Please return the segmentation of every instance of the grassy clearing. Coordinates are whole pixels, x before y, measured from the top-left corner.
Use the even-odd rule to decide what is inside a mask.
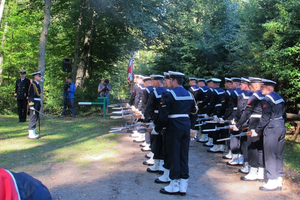
[[[115,155],[119,153],[117,150],[113,150],[113,148],[117,143],[121,135],[112,133],[108,134],[111,126],[116,126],[122,123],[120,120],[114,120],[97,116],[89,116],[74,118],[56,118],[53,120],[47,119],[43,119],[41,129],[41,136],[43,137],[38,140],[31,140],[27,139],[28,131],[28,123],[17,123],[18,119],[17,116],[6,116],[0,115],[0,167],[6,168],[12,170],[16,167],[25,167],[34,164],[51,165],[52,163],[65,162],[71,161],[73,163],[83,167],[96,160],[103,160],[106,162],[113,162]],[[38,132],[38,127],[36,131]]]

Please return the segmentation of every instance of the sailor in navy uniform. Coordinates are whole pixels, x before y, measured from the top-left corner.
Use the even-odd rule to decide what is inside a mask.
[[[244,173],[248,173],[246,176],[241,177],[241,180],[250,181],[260,180],[264,180],[263,153],[263,147],[262,136],[253,137],[247,136],[248,154],[248,158],[249,162],[245,161],[243,168],[238,171]],[[236,127],[240,129],[241,126],[249,119],[249,130],[255,129],[258,125],[261,117],[262,111],[261,101],[263,100],[264,96],[261,91],[261,78],[249,77],[250,83],[250,88],[253,94],[249,99],[246,106],[245,110],[242,115],[240,119],[236,124]],[[249,172],[249,168],[250,168],[250,172]]]
[[[198,108],[199,106],[199,112],[197,113],[201,114],[205,114],[206,112],[205,108],[202,107],[200,110],[200,105],[203,101],[205,97],[208,90],[209,90],[208,86],[205,85],[205,79],[203,78],[198,78],[198,83],[199,89],[195,97],[195,99],[197,102]]]
[[[279,94],[274,91],[274,89],[276,82],[272,81],[273,80],[262,79],[262,94],[266,96],[262,101],[262,116],[260,120],[259,124],[252,132],[252,137],[256,137],[260,134],[263,134],[263,139],[264,157],[266,173],[268,181],[265,185],[260,187],[259,189],[265,191],[273,191],[282,189],[282,177],[284,176],[283,169],[283,154],[285,138],[286,131],[284,119],[283,120],[285,102]]]
[[[185,195],[187,188],[187,184],[189,176],[188,159],[190,138],[190,130],[191,122],[189,116],[190,113],[197,114],[196,104],[194,100],[193,95],[182,87],[184,74],[179,72],[175,72],[169,71],[170,77],[170,83],[172,90],[167,91],[163,96],[158,121],[157,121],[153,130],[153,134],[158,134],[166,126],[166,137],[167,152],[170,157],[171,164],[170,169],[170,176],[171,181],[169,185],[161,189],[160,192],[166,194],[178,194]]]
[[[210,105],[215,105],[215,106],[212,112],[214,119],[217,123],[221,121],[220,120],[219,118],[221,118],[223,114],[221,111],[222,111],[222,103],[224,103],[224,99],[225,91],[221,88],[220,87],[221,79],[216,78],[212,78],[214,90],[214,92],[211,98]],[[223,153],[225,148],[225,142],[217,142],[218,139],[220,139],[221,135],[220,136],[221,132],[220,130],[218,131],[212,132],[208,134],[208,138],[209,137],[213,138],[213,147],[207,150],[208,152],[215,153]]]
[[[231,79],[232,78],[229,78],[225,77],[225,87],[226,91],[224,94],[224,99],[222,103],[221,112],[221,114],[219,115],[223,116],[219,118],[219,122],[220,124],[219,126],[223,124],[224,126],[224,120],[232,120],[232,118],[228,118],[232,115],[233,111],[233,107],[234,105],[232,96],[234,92],[233,88],[233,83]],[[226,138],[230,136],[230,129],[221,129],[220,132],[221,138]],[[222,143],[218,144],[221,145],[225,144],[225,142],[224,142]],[[219,146],[222,147],[221,150],[223,150],[223,147],[224,146]],[[224,151],[220,151],[218,152],[222,152]],[[225,145],[224,148],[225,150]]]
[[[199,105],[199,108],[200,110],[205,109],[206,114],[207,112],[207,109],[210,104],[211,97],[214,95],[214,91],[212,79],[207,79],[206,82],[208,87],[208,91],[205,94],[205,96],[203,100]],[[213,145],[213,138],[210,137],[209,138],[207,133],[202,132],[201,137],[197,142],[205,143],[203,145],[203,146],[210,147],[214,146]],[[214,125],[212,124],[206,124],[201,127],[202,130],[206,129],[210,129],[214,128]],[[208,117],[207,113],[206,116],[204,117]]]
[[[162,95],[166,90],[166,89],[163,85],[163,80],[164,76],[160,75],[152,75],[150,76],[151,78],[152,84],[154,88],[150,95],[145,113],[145,118],[147,121],[145,122],[153,121],[154,124],[157,123],[158,118],[159,114],[159,108],[161,100]],[[154,165],[152,167],[148,168],[147,167],[147,172],[162,173],[164,172],[164,158],[165,154],[163,142],[163,138],[162,134],[155,134],[151,133],[150,139],[151,145],[151,151],[153,154]],[[142,164],[148,165],[149,161],[147,161]],[[142,152],[144,149],[143,147]]]
[[[28,99],[28,91],[30,84],[30,80],[26,78],[26,70],[20,70],[20,74],[21,78],[16,81],[15,92],[14,97],[15,95],[15,99],[17,102],[19,118],[19,122],[26,122],[27,113]]]
[[[136,93],[137,89],[138,85],[137,87],[137,81],[138,83],[137,79],[138,75],[134,75],[134,84],[131,90],[131,97],[129,103],[130,106],[134,106]]]
[[[39,117],[39,113],[35,111],[40,111],[41,105],[41,91],[39,83],[41,80],[41,71],[39,71],[32,74],[32,75],[34,79],[31,84],[29,88],[29,92],[28,101],[30,112],[29,131],[28,139],[39,139],[39,137],[36,133],[35,131],[36,125],[37,120],[38,122]]]
[[[146,88],[143,82],[143,76],[140,76],[138,80],[139,82],[135,100],[135,107],[139,109],[138,110],[142,111],[141,110],[142,104],[143,95],[144,91]]]
[[[145,76],[144,75],[143,80],[145,88],[145,90],[143,90],[142,104],[141,109],[141,110],[144,116],[146,109],[147,105],[149,97],[150,97],[150,93],[153,89],[153,86],[151,84],[151,77]]]
[[[189,77],[189,81],[190,89],[189,87],[188,91],[193,94],[194,97],[197,95],[199,88],[198,84],[196,82],[197,78],[193,77]]]
[[[233,93],[231,91],[231,96],[228,102],[228,106],[226,110],[224,115],[224,119],[231,120],[232,122],[235,118],[237,111],[238,98],[242,92],[240,88],[241,80],[240,78],[235,77],[231,77]],[[221,158],[226,159],[232,159],[232,153],[230,147],[230,141],[228,141],[228,149],[229,149],[228,153],[224,156]],[[232,130],[229,130],[230,134],[232,134]],[[234,123],[235,125],[235,122]]]
[[[226,164],[230,165],[243,165],[245,159],[245,162],[248,162],[247,143],[247,136],[243,136],[240,138],[235,137],[231,139],[230,144],[230,148],[232,152],[232,159]],[[233,121],[232,132],[232,134],[239,134],[239,130],[235,125],[242,115],[245,109],[249,99],[252,96],[253,92],[249,89],[250,81],[249,79],[241,77],[241,88],[242,92],[239,96],[238,99],[237,110],[235,118]],[[243,155],[240,154],[242,153]]]

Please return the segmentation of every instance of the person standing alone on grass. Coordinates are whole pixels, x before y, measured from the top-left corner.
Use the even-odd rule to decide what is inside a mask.
[[[66,82],[65,82],[63,90],[64,106],[61,117],[64,117],[66,109],[67,108],[69,103],[71,104],[71,110],[74,118],[76,117],[74,103],[74,95],[76,91],[76,87],[74,83],[72,82],[72,78],[70,77],[68,77]]]
[[[106,115],[108,114],[108,110],[109,98],[109,93],[112,89],[111,85],[109,84],[109,80],[105,78],[103,78],[101,83],[99,84],[98,88],[98,92],[101,98],[102,97],[107,97],[107,99],[105,105],[106,111]],[[103,105],[100,105],[101,109],[101,116],[103,113]],[[102,98],[101,100],[100,98],[100,102],[103,102]]]
[[[30,84],[30,80],[26,78],[26,70],[20,70],[20,74],[21,78],[16,81],[15,92],[14,97],[15,95],[15,99],[17,102],[19,118],[19,122],[26,122],[27,113],[28,95],[28,91]]]

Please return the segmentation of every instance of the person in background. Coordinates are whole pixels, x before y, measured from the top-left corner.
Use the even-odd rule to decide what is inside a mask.
[[[26,70],[20,70],[20,74],[21,78],[16,81],[15,92],[14,96],[16,101],[17,101],[18,110],[19,118],[19,123],[22,122],[26,122],[27,113],[28,95],[28,91],[30,84],[30,80],[26,78]]]
[[[74,103],[74,95],[76,91],[76,87],[74,83],[72,82],[72,78],[70,77],[68,77],[67,80],[64,85],[63,92],[64,102],[64,106],[61,117],[64,117],[66,109],[67,108],[69,103],[71,104],[71,110],[74,118],[76,117]]]
[[[106,104],[106,115],[108,114],[108,110],[109,98],[109,93],[112,89],[111,85],[109,83],[109,79],[104,78],[100,84],[99,84],[98,88],[98,92],[101,98],[102,97],[107,97]],[[101,105],[101,116],[103,113],[103,105]],[[101,103],[104,100],[100,100]]]

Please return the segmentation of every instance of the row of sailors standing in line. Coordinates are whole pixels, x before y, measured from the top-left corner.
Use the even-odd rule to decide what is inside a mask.
[[[189,93],[185,93],[185,89],[182,86],[182,82],[175,87],[170,83],[170,77],[168,73],[164,73],[165,76],[155,75],[138,80],[137,76],[134,80],[140,83],[144,82],[143,86],[136,84],[133,88],[130,104],[138,108],[143,112],[144,122],[154,121],[154,131],[143,134],[133,133],[133,137],[140,136],[133,141],[138,142],[146,141],[142,145],[142,151],[152,151],[145,156],[151,158],[142,164],[152,166],[146,171],[157,173],[164,173],[154,181],[157,183],[170,183],[169,185],[161,189],[160,192],[170,194],[176,193],[184,195],[186,193],[188,176],[188,157],[186,153],[188,149],[186,141],[181,144],[185,153],[186,157],[174,153],[175,149],[172,148],[176,142],[173,139],[180,135],[179,130],[184,130],[183,126],[188,126],[188,128],[195,129],[197,119],[197,115],[191,113],[196,112],[191,108],[189,115],[190,120],[184,124],[181,122],[184,117],[181,112],[188,112],[184,108],[185,101],[190,103],[193,99],[197,101],[198,113],[203,117],[213,116],[215,124],[210,124],[202,125],[202,130],[214,128],[217,123],[218,127],[225,126],[226,122],[231,121],[233,130],[223,129],[217,130],[208,134],[202,131],[201,138],[196,141],[205,143],[204,146],[212,147],[207,152],[218,153],[223,153],[225,150],[225,142],[217,142],[218,139],[238,134],[242,131],[243,125],[246,121],[249,121],[249,130],[252,132],[251,136],[237,137],[232,137],[231,141],[227,144],[229,148],[229,153],[222,158],[228,159],[232,159],[226,164],[231,165],[244,165],[239,171],[248,174],[240,178],[245,181],[264,180],[265,171],[267,176],[267,184],[259,188],[262,190],[281,190],[282,186],[283,169],[283,149],[285,130],[283,116],[284,101],[274,90],[275,82],[270,80],[257,78],[225,78],[225,85],[226,91],[220,88],[220,79],[214,78],[206,80],[189,77],[190,83]],[[164,94],[170,94],[172,100],[175,107],[168,108],[168,116],[162,119],[160,116],[161,110],[165,103],[164,98]],[[155,125],[162,123],[164,123],[164,127],[159,133],[155,131]],[[171,110],[176,110],[175,119],[180,121],[176,124],[169,112],[175,112]],[[183,160],[187,164],[183,167],[175,164]],[[176,74],[183,80],[182,73],[172,72],[176,80]],[[170,169],[177,172],[177,175],[170,173]],[[192,94],[194,98],[190,100],[188,94]],[[179,171],[184,171],[184,173],[179,174]],[[175,80],[171,77],[171,82]],[[171,98],[166,95],[166,99]],[[274,146],[280,147],[275,149]],[[179,96],[183,94],[183,98]],[[276,126],[276,130],[272,129]]]

